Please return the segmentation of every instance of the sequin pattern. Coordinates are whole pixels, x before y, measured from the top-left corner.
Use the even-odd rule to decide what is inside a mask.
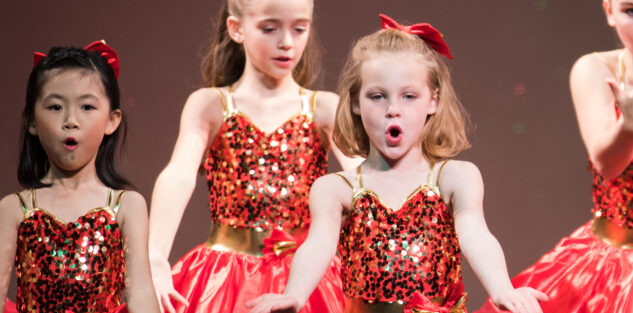
[[[408,302],[414,293],[420,290],[427,298],[446,297],[454,284],[459,283],[461,274],[460,259],[460,251],[452,217],[446,206],[434,189],[426,185],[409,197],[398,211],[393,211],[382,203],[374,193],[365,189],[354,197],[353,207],[344,223],[340,237],[339,251],[342,262],[342,277],[345,295],[352,298],[358,298],[371,302]]]
[[[633,228],[633,210],[629,209],[633,207],[633,162],[616,178],[609,180],[605,180],[598,172],[591,162],[589,162],[589,168],[593,177],[592,191],[593,189],[593,198],[595,206],[592,210],[593,214],[597,217],[604,217],[616,223],[621,226],[625,226],[629,228]]]
[[[269,134],[262,131],[240,112],[226,118],[220,132],[209,150],[204,164],[210,195],[210,208],[212,217],[215,221],[237,227],[245,227],[265,230],[273,226],[280,228],[303,228],[309,225],[308,195],[310,187],[316,178],[324,174],[327,167],[327,154],[310,117],[304,114],[298,114]]]
[[[121,301],[121,293],[124,288],[124,253],[120,230],[113,213],[106,208],[91,210],[72,223],[63,223],[44,210],[36,209],[30,212],[19,226],[15,266],[17,274],[18,290],[16,306],[19,312],[107,312],[119,306]]]

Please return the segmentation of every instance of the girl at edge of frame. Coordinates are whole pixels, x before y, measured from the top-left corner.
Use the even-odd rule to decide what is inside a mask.
[[[616,312],[633,312],[633,298],[631,291],[633,284],[633,158],[633,94],[631,90],[633,59],[633,3],[625,0],[603,0],[603,6],[609,26],[615,29],[624,48],[609,51],[589,53],[579,58],[570,72],[570,89],[582,139],[588,153],[589,169],[592,175],[593,218],[563,239],[552,250],[541,257],[537,262],[520,273],[512,279],[513,286],[529,286],[540,289],[550,295],[550,301],[541,304],[543,312],[607,313]],[[487,301],[478,312],[500,312]]]
[[[228,0],[217,22],[217,34],[202,67],[206,87],[193,92],[183,108],[178,138],[170,161],[157,179],[151,202],[149,247],[153,278],[158,298],[163,309],[168,312],[243,312],[247,310],[246,301],[262,293],[283,291],[293,254],[305,237],[310,220],[308,204],[309,188],[315,179],[325,174],[327,166],[327,151],[331,148],[344,169],[360,163],[346,157],[332,144],[331,136],[338,97],[331,92],[317,92],[306,89],[317,75],[313,56],[318,51],[312,28],[313,0]],[[168,259],[178,225],[195,186],[196,176],[201,160],[208,184],[211,216],[211,229],[208,241],[196,247],[180,259],[171,269]],[[304,312],[342,313],[343,305],[340,277],[340,263],[336,258],[329,266],[325,277],[304,308]]]
[[[119,147],[124,140],[126,128],[125,117],[120,107],[120,93],[117,81],[119,67],[117,54],[102,41],[97,41],[85,48],[53,47],[46,56],[36,53],[36,61],[27,85],[26,105],[23,112],[22,141],[18,170],[19,182],[26,190],[5,196],[0,202],[0,300],[0,312],[158,312],[158,306],[151,283],[147,246],[147,209],[145,201],[139,193],[131,190],[129,181],[119,173],[115,161]],[[17,303],[5,302],[13,262],[15,262],[18,284]],[[126,303],[122,304],[122,295],[125,290]]]
[[[469,162],[449,159],[470,146],[465,133],[465,113],[451,85],[450,72],[440,54],[452,58],[439,32],[428,24],[417,24],[410,27],[400,25],[388,17],[381,14],[383,29],[360,39],[355,45],[342,72],[339,87],[341,99],[337,112],[334,134],[335,141],[346,155],[366,157],[365,161],[355,169],[327,175],[317,179],[312,188],[310,198],[312,221],[307,239],[295,254],[287,287],[283,295],[267,294],[248,302],[252,313],[299,311],[338,249],[342,265],[342,277],[346,301],[345,313],[393,312],[466,312],[466,296],[461,278],[460,251],[464,253],[471,266],[496,304],[513,312],[539,313],[538,300],[547,301],[547,295],[531,288],[513,288],[510,283],[501,246],[487,228],[483,213],[483,182],[477,166]]]

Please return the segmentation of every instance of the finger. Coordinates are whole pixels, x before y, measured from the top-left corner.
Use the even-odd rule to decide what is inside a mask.
[[[541,307],[536,299],[531,299],[531,301],[529,301],[529,312],[532,313],[542,313]]]
[[[186,306],[190,305],[189,304],[185,297],[183,296],[175,290],[173,290],[169,293],[169,297]]]
[[[158,297],[159,311],[160,313],[164,313],[165,312],[163,307],[162,302],[160,298],[161,297]]]
[[[261,296],[250,300],[246,302],[245,306],[248,307],[256,307],[260,302],[261,304],[262,298],[264,296]]]
[[[170,297],[167,295],[161,295],[161,298],[165,311],[169,313],[176,313],[175,310],[175,309],[171,303]]]
[[[543,292],[540,291],[532,288],[530,288],[529,291],[533,297],[534,296],[537,300],[542,301],[548,301],[549,299],[548,295]]]

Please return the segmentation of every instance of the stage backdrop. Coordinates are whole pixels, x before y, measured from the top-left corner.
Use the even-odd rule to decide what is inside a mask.
[[[319,88],[334,90],[339,72],[349,49],[356,38],[379,29],[378,13],[385,13],[404,23],[430,22],[442,32],[454,56],[450,64],[457,93],[471,115],[474,126],[470,136],[473,147],[458,157],[478,164],[486,185],[485,212],[488,225],[503,246],[510,274],[514,275],[551,249],[560,239],[591,218],[590,176],[587,170],[587,156],[581,142],[568,89],[568,75],[573,62],[584,53],[617,48],[616,36],[606,24],[600,0],[534,0],[518,1],[496,0],[392,0],[336,1],[316,1],[314,25],[319,35],[324,53],[322,77]],[[221,4],[220,0],[156,1],[116,0],[107,2],[58,0],[54,1],[25,0],[0,2],[0,44],[2,121],[0,125],[0,195],[20,190],[16,176],[20,115],[24,104],[26,80],[32,67],[32,51],[46,52],[53,45],[83,46],[95,40],[104,39],[116,49],[121,59],[120,83],[123,108],[129,120],[129,134],[123,168],[149,202],[155,178],[168,161],[177,135],[179,116],[187,96],[201,85],[199,63],[208,46],[213,21]],[[207,237],[209,221],[205,181],[202,176],[186,211],[170,257],[172,263]],[[479,307],[486,297],[485,291],[464,261],[464,275],[469,295],[469,310]],[[9,297],[15,298],[15,285],[13,281]],[[338,165],[331,161],[330,170],[338,170]]]

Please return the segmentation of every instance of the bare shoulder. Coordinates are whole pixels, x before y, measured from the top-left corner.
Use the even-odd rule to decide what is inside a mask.
[[[600,80],[601,82],[607,77],[612,77],[616,74],[613,72],[616,68],[617,61],[620,50],[612,50],[601,52],[589,53],[582,56],[575,62],[570,73],[570,82],[573,88],[575,82],[584,81],[596,81]]]
[[[329,125],[333,125],[334,118],[339,101],[339,96],[333,92],[325,91],[314,91],[315,95],[315,121],[322,124]]]
[[[213,115],[215,113],[222,113],[223,109],[224,97],[221,93],[220,89],[212,88],[201,88],[191,93],[186,102],[185,107],[183,110],[184,112],[188,111],[200,113],[205,114],[201,116]]]
[[[120,222],[125,223],[125,220],[130,217],[135,220],[141,217],[147,218],[148,214],[146,200],[141,194],[136,191],[128,190],[121,190],[116,192],[115,193],[115,198],[118,202],[119,206],[117,214],[117,218]]]
[[[460,160],[451,160],[446,163],[440,174],[439,183],[440,190],[452,192],[460,190],[464,187],[473,187],[482,184],[481,174],[478,167],[472,162]]]
[[[17,197],[15,193],[14,193],[3,196],[0,200],[0,218],[15,222],[17,224],[23,219],[24,213],[22,209],[21,204]],[[29,199],[24,197],[27,193],[28,195],[28,191],[22,191],[20,193],[24,199]]]
[[[341,172],[337,173],[332,173],[319,177],[313,184],[310,191],[311,197],[324,197],[326,196],[331,198],[346,206],[353,195],[353,188],[351,184],[353,184],[353,178],[346,172]]]

